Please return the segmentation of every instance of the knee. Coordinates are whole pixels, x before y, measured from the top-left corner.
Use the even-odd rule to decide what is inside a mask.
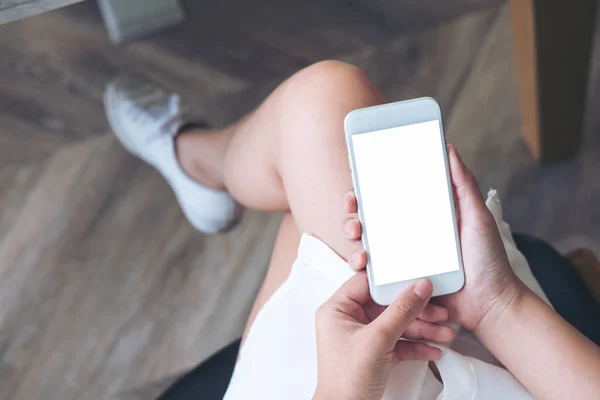
[[[357,67],[336,61],[323,61],[306,68],[297,73],[280,86],[276,100],[270,104],[275,104],[274,122],[278,125],[277,133],[282,140],[280,145],[287,145],[295,153],[302,151],[312,154],[317,144],[323,148],[328,148],[330,153],[334,151],[331,146],[345,151],[344,120],[347,114],[352,110],[384,103],[385,99],[362,71]]]
[[[297,83],[307,84],[313,88],[320,88],[324,91],[331,91],[329,92],[342,91],[353,86],[370,84],[369,80],[365,73],[358,67],[338,60],[324,60],[311,65],[303,69],[293,76],[290,81]]]
[[[326,60],[314,64],[301,70],[289,79],[282,87],[286,100],[297,106],[300,102],[305,110],[305,107],[331,110],[333,108],[348,111],[352,109],[383,103],[385,98],[361,69],[350,64],[334,60]]]

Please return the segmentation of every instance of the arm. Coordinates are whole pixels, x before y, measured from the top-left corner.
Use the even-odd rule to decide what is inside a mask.
[[[567,398],[586,399],[596,399],[600,390],[600,348],[564,320],[550,307],[528,289],[524,287],[513,294],[505,306],[488,313],[473,332],[479,341],[485,345],[528,390],[537,399],[563,399]]]
[[[547,400],[554,399],[597,399],[600,392],[600,349],[571,326],[527,288],[516,276],[510,267],[508,258],[494,219],[482,199],[473,175],[463,163],[454,147],[449,145],[450,170],[459,218],[459,229],[465,276],[465,285],[459,292],[436,299],[439,304],[448,309],[451,319],[472,332],[536,398]],[[349,240],[359,240],[362,228],[358,219],[348,218],[344,229]],[[350,256],[349,262],[356,271],[366,266],[367,254],[362,250]],[[349,214],[356,214],[356,197],[350,192],[344,200],[344,207]]]

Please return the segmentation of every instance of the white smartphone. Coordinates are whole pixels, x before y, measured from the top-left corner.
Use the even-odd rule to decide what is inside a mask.
[[[371,294],[376,303],[389,305],[407,285],[425,276],[432,281],[434,288],[433,296],[449,294],[460,290],[464,284],[464,276],[454,200],[443,128],[441,110],[437,102],[431,98],[420,98],[355,110],[345,117],[345,131],[354,188],[358,204],[358,215],[362,225],[362,241],[368,256],[367,270]]]

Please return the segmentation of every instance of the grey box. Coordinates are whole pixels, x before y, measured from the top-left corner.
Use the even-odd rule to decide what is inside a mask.
[[[99,0],[99,6],[109,37],[114,44],[122,44],[141,37],[148,34],[156,32],[179,23],[184,20],[184,12],[178,0]]]

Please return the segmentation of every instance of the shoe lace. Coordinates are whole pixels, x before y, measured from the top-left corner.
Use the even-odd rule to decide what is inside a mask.
[[[155,130],[155,133],[148,135],[147,142],[151,142],[157,138],[161,138],[165,136],[169,136],[173,137],[177,134],[177,130],[181,124],[181,116],[179,108],[180,100],[179,95],[170,95],[168,102],[168,110],[163,117],[154,122],[157,123],[159,128]],[[149,118],[148,116],[144,115],[143,118]]]

